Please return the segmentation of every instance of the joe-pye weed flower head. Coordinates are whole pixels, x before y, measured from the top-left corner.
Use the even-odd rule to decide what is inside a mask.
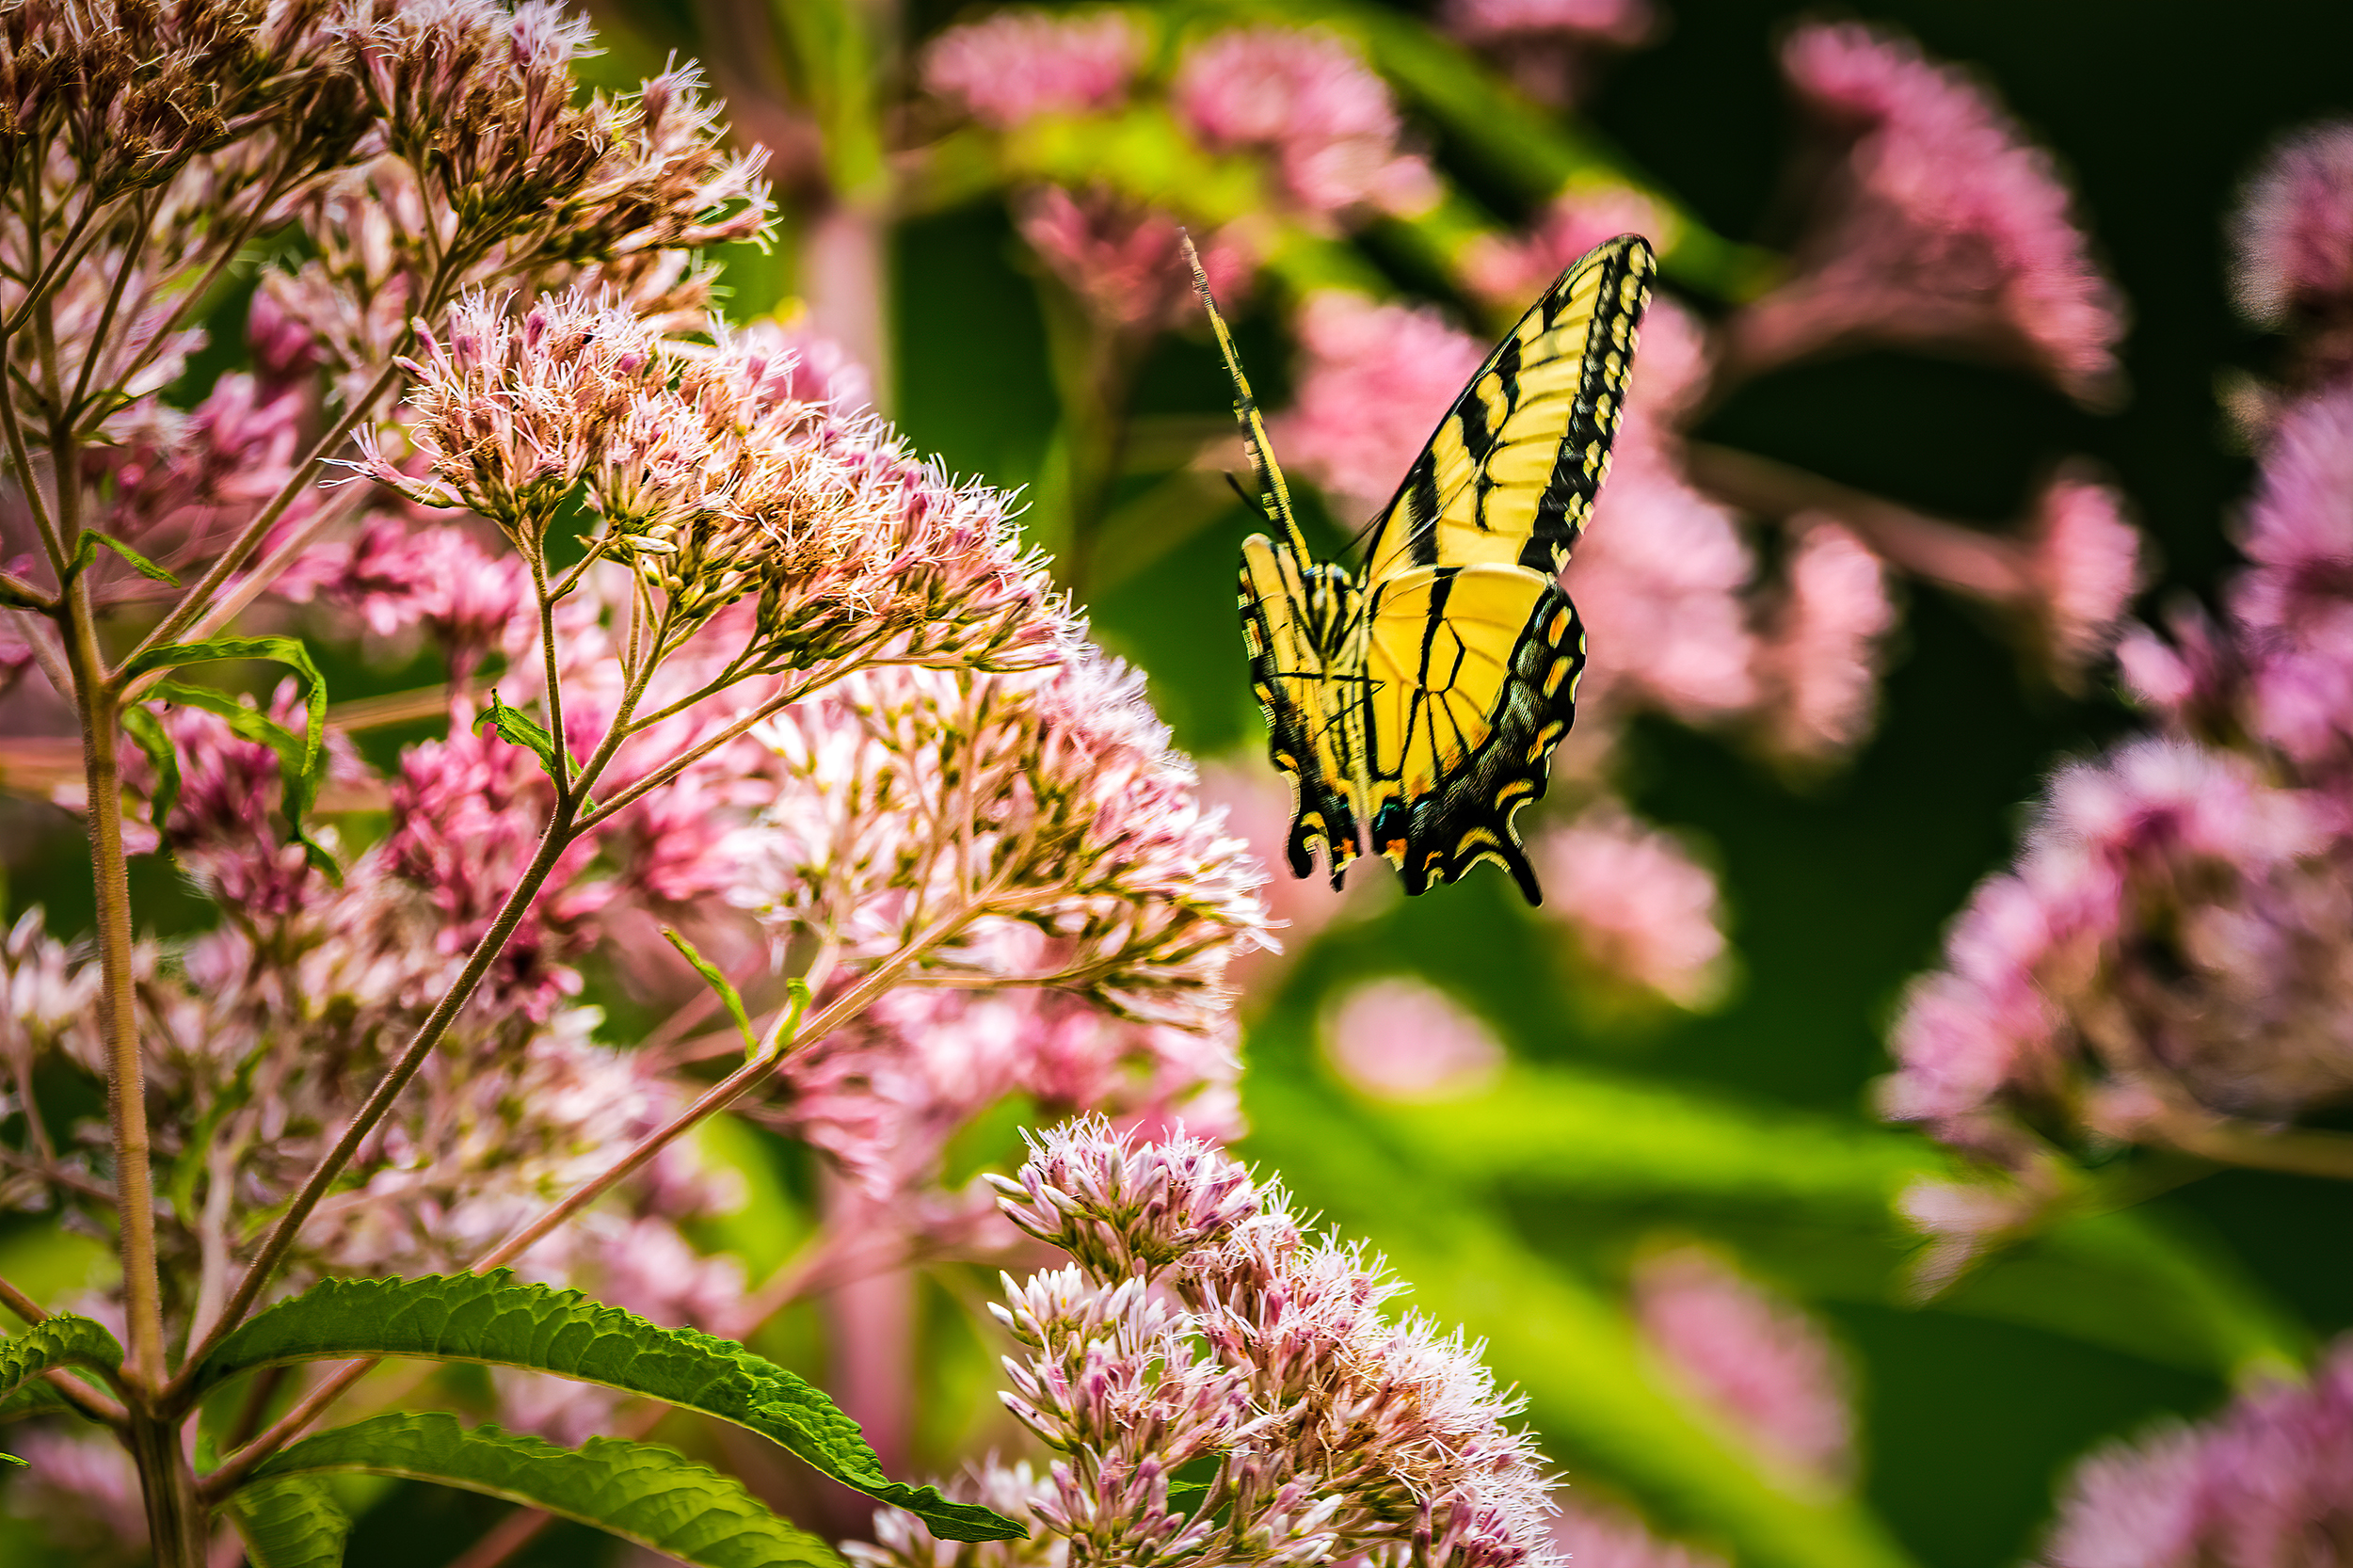
[[[1393,1320],[1381,1308],[1400,1288],[1358,1245],[1310,1235],[1278,1187],[1257,1181],[1229,1156],[1193,1138],[1142,1145],[1088,1118],[1036,1137],[1018,1177],[999,1182],[1007,1217],[1075,1261],[1006,1287],[1008,1304],[995,1312],[1016,1343],[1005,1403],[1053,1451],[1049,1486],[1032,1492],[1038,1561],[1065,1551],[1070,1562],[1302,1563],[1359,1559],[1382,1564],[1552,1563],[1545,1481],[1529,1437],[1506,1425],[1514,1410],[1464,1340],[1417,1317]],[[867,1564],[914,1563],[904,1531],[885,1516],[881,1546],[851,1548]]]

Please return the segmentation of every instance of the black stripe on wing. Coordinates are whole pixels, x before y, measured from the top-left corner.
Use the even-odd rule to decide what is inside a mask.
[[[1585,633],[1574,605],[1548,577],[1512,649],[1511,669],[1489,717],[1492,728],[1483,744],[1438,780],[1435,790],[1408,801],[1384,802],[1371,824],[1371,843],[1392,854],[1409,895],[1458,880],[1481,860],[1492,860],[1508,872],[1530,905],[1542,904],[1542,892],[1513,822],[1520,809],[1546,793],[1551,755],[1574,722],[1577,682],[1585,664]]]

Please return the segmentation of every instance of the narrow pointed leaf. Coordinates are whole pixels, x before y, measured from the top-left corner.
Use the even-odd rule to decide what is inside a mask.
[[[759,1040],[740,994],[721,970],[703,956],[691,941],[672,927],[662,926],[661,933],[710,985],[726,1006],[744,1043],[747,1060],[757,1056],[760,1050]]]
[[[476,728],[488,728],[509,743],[526,747],[536,756],[544,772],[552,783],[559,780],[555,741],[545,728],[522,711],[503,703],[494,688],[489,706],[475,718]],[[590,803],[583,802],[583,809],[594,809]]]
[[[229,1498],[224,1508],[245,1543],[251,1568],[341,1568],[352,1522],[322,1483],[307,1476],[290,1475],[248,1485]]]
[[[75,575],[88,568],[94,559],[97,548],[102,545],[116,553],[144,577],[173,586],[180,586],[180,581],[174,574],[117,537],[95,530],[85,530],[72,564],[69,576]]]
[[[1024,1528],[990,1510],[888,1480],[856,1423],[806,1381],[733,1342],[690,1330],[670,1330],[574,1292],[516,1283],[507,1270],[489,1274],[327,1281],[254,1317],[216,1346],[194,1380],[196,1396],[242,1372],[305,1360],[405,1356],[514,1367],[593,1383],[692,1409],[762,1434],[844,1485],[916,1514],[941,1539],[974,1541],[1020,1538]]]
[[[256,1481],[347,1470],[433,1481],[500,1497],[586,1524],[700,1568],[772,1568],[784,1563],[840,1568],[840,1560],[825,1543],[772,1513],[738,1483],[658,1445],[599,1437],[575,1450],[486,1425],[468,1430],[447,1413],[384,1415],[297,1442],[256,1469]]]
[[[285,747],[264,733],[238,732],[273,747],[280,755],[288,841],[301,844],[313,867],[339,883],[341,874],[330,855],[305,831],[304,821],[325,776],[325,728],[328,696],[325,680],[303,643],[293,637],[273,635],[253,637],[221,637],[155,648],[127,663],[121,673],[124,679],[206,663],[238,660],[267,660],[291,669],[305,699],[305,724],[299,744]],[[220,706],[191,695],[207,689],[175,684],[168,700],[182,701],[230,716]],[[208,696],[227,701],[223,694],[208,693]],[[290,734],[271,720],[273,728]]]
[[[147,758],[155,776],[150,802],[150,822],[159,835],[165,833],[167,821],[176,802],[182,783],[175,749],[155,714],[146,708],[135,705],[122,710],[121,727]]]
[[[149,694],[154,700],[197,708],[221,717],[238,737],[269,747],[279,758],[283,807],[289,829],[289,841],[301,843],[312,865],[340,882],[340,871],[325,849],[311,837],[302,824],[321,779],[311,769],[305,741],[273,718],[225,692],[168,681],[158,683]],[[170,781],[174,800],[180,782],[175,765]],[[163,827],[159,813],[156,826]]]

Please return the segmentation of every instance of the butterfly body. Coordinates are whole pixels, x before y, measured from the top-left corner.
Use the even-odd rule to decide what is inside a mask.
[[[1335,887],[1366,844],[1397,866],[1409,894],[1458,879],[1481,859],[1500,864],[1532,904],[1542,896],[1513,820],[1545,790],[1551,754],[1571,726],[1585,653],[1582,623],[1557,581],[1605,478],[1655,260],[1646,242],[1631,234],[1604,244],[1562,274],[1461,392],[1374,526],[1361,572],[1314,561],[1291,516],[1287,491],[1221,321],[1217,326],[1270,509],[1288,537],[1251,536],[1243,546],[1240,598],[1254,690],[1269,719],[1271,759],[1294,783],[1294,818],[1286,854],[1294,874],[1310,875],[1319,846],[1326,853]]]

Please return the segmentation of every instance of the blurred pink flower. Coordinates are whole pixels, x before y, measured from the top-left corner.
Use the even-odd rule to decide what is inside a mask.
[[[1414,459],[1487,351],[1483,344],[1449,324],[1434,308],[1381,302],[1346,291],[1323,291],[1308,296],[1294,324],[1300,353],[1293,406],[1272,420],[1270,434],[1286,466],[1317,482],[1348,518],[1368,517],[1389,501]]]
[[[1637,1520],[1621,1512],[1572,1500],[1564,1503],[1550,1526],[1557,1552],[1577,1568],[1728,1568],[1721,1559],[1689,1546],[1656,1537]]]
[[[1647,0],[1446,0],[1441,11],[1441,24],[1461,38],[1481,42],[1523,39],[1529,35],[1560,33],[1625,44],[1640,41],[1655,20]]]
[[[353,540],[317,546],[296,564],[293,581],[280,580],[282,597],[306,597],[313,590],[356,612],[371,632],[391,637],[419,622],[426,626],[448,652],[452,686],[463,686],[488,654],[504,653],[510,664],[537,639],[536,610],[526,566],[513,553],[488,554],[462,527],[415,527],[403,516],[380,516],[371,520]]]
[[[1345,40],[1326,32],[1266,25],[1218,33],[1188,48],[1171,89],[1179,118],[1213,151],[1260,150],[1272,156],[1285,194],[1311,214],[1334,214],[1361,205],[1409,216],[1433,205],[1440,196],[1436,179],[1422,157],[1400,150],[1401,125],[1387,86]]]
[[[1946,970],[1916,983],[1893,1035],[1899,1069],[1884,1087],[1883,1108],[1895,1118],[1929,1121],[1956,1143],[1982,1142],[1994,1097],[2073,1111],[2108,1137],[2164,1136],[2152,1115],[2233,1114],[2275,1119],[2353,1094],[2353,890],[2345,873],[2345,812],[2333,801],[2267,782],[2246,758],[2177,740],[2150,737],[2059,774],[2014,874],[1983,884],[1948,938]]]
[[[2251,654],[2250,721],[2257,733],[2306,765],[2344,755],[2353,741],[2353,388],[2339,388],[2297,405],[2279,420],[2263,453],[2258,485],[2237,539],[2253,565],[2230,586],[2225,602]]]
[[[1466,288],[1490,304],[1512,311],[1526,309],[1561,272],[1598,244],[1625,232],[1639,233],[1659,244],[1677,223],[1657,201],[1625,184],[1603,184],[1577,187],[1561,195],[1539,213],[1524,235],[1482,234],[1465,249],[1460,265]],[[1636,385],[1651,376],[1652,337],[1657,330],[1656,312],[1668,301],[1655,295],[1651,313],[1645,316]]]
[[[1380,1098],[1407,1102],[1462,1097],[1487,1088],[1500,1076],[1508,1055],[1489,1029],[1439,990],[1417,979],[1393,976],[1354,986],[1326,1011],[1320,1031],[1324,1054],[1343,1078],[1359,1090]]]
[[[1848,1366],[1820,1325],[1796,1305],[1768,1291],[1704,1248],[1685,1247],[1653,1256],[1639,1266],[1634,1282],[1635,1309],[1643,1336],[1688,1391],[1728,1421],[1766,1462],[1822,1481],[1844,1481],[1853,1467],[1853,1430]]]
[[[2070,197],[2046,153],[2029,141],[1986,90],[1957,68],[1932,63],[1909,40],[1859,24],[1811,24],[1795,30],[1783,48],[1783,67],[1809,115],[1845,155],[1825,179],[1795,276],[1734,319],[1735,357],[1748,374],[1847,342],[1874,340],[1998,352],[2025,360],[2080,400],[2108,396],[2119,376],[2114,347],[2123,331],[2122,305],[2070,213]]]
[[[2124,514],[2122,493],[2074,472],[2062,472],[2046,486],[2038,498],[2027,539],[2026,577],[2040,614],[2053,664],[2062,674],[2084,670],[2115,644],[2132,600],[2144,583],[2143,537]]]
[[[1581,96],[1594,56],[1606,51],[1632,47],[1646,41],[1654,32],[1657,14],[1648,0],[1445,0],[1437,16],[1439,26],[1488,56],[1530,100],[1555,107],[1565,107]]]
[[[2052,1568],[2295,1568],[2342,1560],[2338,1546],[2353,1538],[2353,1348],[2341,1341],[2305,1384],[2277,1384],[2252,1388],[2212,1420],[2194,1426],[2161,1425],[2135,1444],[2113,1444],[2081,1463],[2071,1480],[2042,1561]]]
[[[1673,835],[1640,823],[1612,805],[1589,808],[1565,825],[1545,831],[1531,853],[1559,897],[1546,906],[1572,935],[1584,960],[1595,969],[1688,1009],[1703,1009],[1722,997],[1729,957],[1721,894],[1715,878]]]
[[[1134,205],[1102,189],[1077,195],[1049,184],[1028,193],[1017,204],[1016,221],[1025,241],[1104,326],[1122,331],[1156,330],[1187,319],[1198,309],[1192,277],[1181,248],[1182,231],[1176,219],[1155,209]],[[1200,243],[1199,255],[1214,294],[1229,311],[1248,283],[1253,263],[1226,230]]]
[[[1802,520],[1796,548],[1785,567],[1786,590],[1759,659],[1772,697],[1765,720],[1774,747],[1792,758],[1819,759],[1849,751],[1867,734],[1874,717],[1883,641],[1897,621],[1885,569],[1879,558],[1850,531],[1825,519]]]
[[[2275,146],[2249,183],[2233,225],[2236,294],[2249,317],[2266,326],[2282,325],[2292,314],[2325,317],[2341,316],[2353,302],[2353,122],[2334,120],[2298,130]]]
[[[1115,8],[1066,13],[1013,8],[940,34],[924,51],[920,68],[926,89],[959,103],[975,119],[995,129],[1007,131],[1043,114],[1083,112],[1113,105],[1123,97],[1149,46],[1149,38],[1129,15]]]
[[[1621,448],[1590,524],[1561,578],[1587,624],[1589,661],[1579,687],[1580,709],[1616,714],[1649,705],[1691,724],[1722,719],[1757,702],[1757,643],[1743,596],[1757,572],[1754,554],[1730,512],[1689,486],[1668,455],[1638,441]]]

